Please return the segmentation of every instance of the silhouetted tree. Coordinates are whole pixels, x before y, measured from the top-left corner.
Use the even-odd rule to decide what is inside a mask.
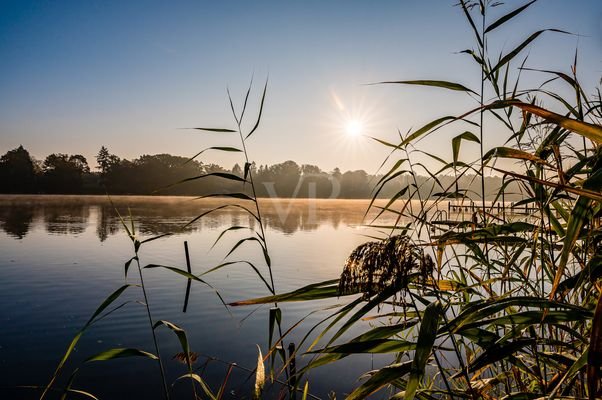
[[[303,164],[301,167],[301,171],[303,175],[318,175],[322,173],[322,171],[318,166],[314,165],[307,164]]]
[[[103,145],[96,156],[97,163],[97,167],[100,171],[100,180],[102,186],[106,186],[106,180],[107,176],[111,170],[118,165],[120,161],[119,157],[115,155],[110,153],[107,148]]]
[[[341,196],[344,198],[367,198],[370,194],[370,188],[368,184],[368,175],[365,171],[361,170],[354,171],[348,171],[343,174],[340,181],[341,185]]]
[[[304,164],[301,168],[302,174],[302,181],[298,192],[297,197],[310,198],[314,197],[319,198],[329,198],[333,193],[333,186],[329,175],[317,166],[308,164]]]
[[[0,157],[0,193],[99,193],[124,194],[201,195],[249,191],[249,186],[217,176],[207,177],[203,175],[218,172],[230,172],[240,176],[244,175],[244,167],[236,163],[230,171],[217,164],[203,164],[197,160],[190,161],[186,158],[167,154],[143,155],[133,160],[121,159],[102,146],[96,157],[98,173],[91,172],[86,159],[82,155],[50,154],[43,162],[33,159],[24,147],[20,146]],[[383,176],[371,176],[362,170],[342,172],[337,168],[328,174],[315,165],[307,164],[300,166],[293,161],[289,160],[279,164],[258,166],[253,162],[249,168],[257,185],[258,196],[337,198],[370,198],[373,185]],[[453,183],[453,176],[438,176],[436,180],[431,177],[416,176],[416,186],[424,199],[444,190]],[[414,185],[414,177],[400,176],[387,182],[377,195],[382,198],[390,198],[410,184]],[[462,176],[457,187],[474,194],[480,192],[480,181],[473,176]],[[489,198],[493,198],[491,191],[501,185],[501,178],[487,177],[486,190]],[[506,200],[511,201],[515,198],[509,193],[518,191],[517,184],[511,184],[507,190]],[[172,185],[185,179],[198,177],[182,184]]]
[[[282,163],[273,165],[269,168],[270,174],[273,179],[275,193],[267,193],[272,196],[276,195],[279,197],[291,197],[295,195],[295,190],[299,182],[301,174],[301,169],[298,164],[293,161],[289,160]],[[265,181],[265,183],[270,183],[269,181]]]
[[[60,153],[58,154],[52,154],[46,157],[43,164],[43,168],[44,188],[47,193],[82,193],[83,176],[90,172],[89,166],[85,157],[81,155],[69,155]]]
[[[195,181],[167,187],[185,179],[201,175],[202,171],[200,162],[195,161],[187,162],[188,158],[164,154],[144,155],[132,161],[122,160],[110,167],[105,177],[105,183],[109,193],[128,194],[150,194],[156,191],[160,194],[195,194],[205,182]],[[213,168],[225,171],[220,167],[214,164]]]
[[[241,176],[242,176],[243,172],[243,171],[239,164],[237,162],[233,167],[231,171],[234,175]]]
[[[4,193],[32,193],[35,189],[35,165],[28,151],[23,148],[23,145],[17,148],[9,151],[0,158],[0,191]]]
[[[217,164],[215,164],[211,163],[213,164],[207,164],[203,166],[203,170],[205,173],[220,172],[229,172],[221,166]]]

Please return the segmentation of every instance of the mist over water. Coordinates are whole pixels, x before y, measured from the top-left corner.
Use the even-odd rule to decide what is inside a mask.
[[[3,196],[0,200],[0,279],[3,283],[0,304],[0,397],[18,399],[35,397],[29,389],[7,390],[6,386],[46,384],[71,338],[83,325],[102,300],[124,283],[124,263],[133,256],[132,246],[111,203],[104,196]],[[362,219],[369,202],[362,200],[289,200],[267,199],[260,202],[273,262],[277,292],[284,292],[312,283],[337,278],[348,255],[356,246],[370,239],[362,235],[375,232],[362,226],[371,219]],[[266,351],[268,336],[268,307],[234,307],[227,311],[213,290],[203,284],[193,284],[187,312],[182,313],[187,279],[163,270],[144,270],[154,320],[165,319],[184,327],[188,334],[192,351],[253,369],[256,361],[258,343]],[[145,238],[167,233],[172,235],[143,245],[140,251],[141,265],[152,263],[185,268],[184,241],[189,243],[193,274],[198,274],[220,264],[233,244],[248,232],[228,232],[215,247],[211,247],[222,230],[231,225],[252,226],[253,220],[238,209],[223,209],[210,214],[185,229],[179,229],[197,215],[223,203],[224,199],[198,200],[164,197],[115,197],[112,202],[122,215],[133,217],[136,230]],[[152,341],[143,307],[134,302],[141,299],[139,288],[129,288],[120,300],[128,304],[96,324],[84,336],[66,367],[61,385],[72,370],[86,358],[110,347],[132,347],[152,351]],[[161,391],[156,363],[143,359],[123,359],[83,366],[74,386],[108,399],[145,398]],[[318,368],[310,374],[311,393],[324,396],[330,391],[350,391],[361,372],[383,363],[385,358],[352,356],[350,362]],[[203,277],[229,302],[268,295],[266,287],[249,267],[241,264],[228,267]],[[282,303],[283,328],[287,329],[303,317],[308,318],[284,340],[298,343],[311,326],[327,315],[324,311],[307,316],[312,311],[338,303],[334,301],[318,301],[310,304]],[[181,349],[172,332],[158,330],[161,351],[166,361],[169,383],[185,372],[185,366],[171,359]],[[229,386],[231,398],[247,393],[254,380],[241,370],[235,370]],[[228,367],[220,361],[211,361],[204,372],[213,387],[219,387]],[[229,260],[249,259],[262,270],[261,255],[255,247],[243,244]],[[137,271],[131,266],[127,283],[138,283]],[[189,390],[189,385],[176,383],[175,392]],[[341,339],[348,339],[359,332],[361,324]],[[393,223],[392,217],[384,217],[379,223]],[[206,360],[201,356],[195,367],[201,367]],[[302,366],[309,359],[299,358],[298,363]]]

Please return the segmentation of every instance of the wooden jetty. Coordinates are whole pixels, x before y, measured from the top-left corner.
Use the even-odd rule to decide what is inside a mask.
[[[484,212],[501,214],[505,212],[512,214],[523,214],[528,215],[539,210],[538,208],[530,206],[528,204],[516,206],[513,202],[509,204],[497,203],[483,206],[472,201],[468,203],[456,203],[448,202],[448,214],[455,213],[477,213]]]

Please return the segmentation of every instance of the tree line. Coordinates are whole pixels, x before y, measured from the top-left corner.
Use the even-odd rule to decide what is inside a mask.
[[[202,196],[219,193],[245,192],[248,188],[240,181],[224,178],[226,174],[243,178],[246,173],[239,163],[228,169],[216,164],[206,163],[184,157],[167,154],[144,155],[132,160],[122,159],[102,146],[96,157],[96,164],[92,169],[83,155],[57,153],[48,155],[43,161],[34,159],[22,145],[0,156],[0,193],[81,194],[148,195],[153,194]],[[261,197],[308,198],[370,198],[381,176],[369,174],[363,170],[341,172],[338,168],[328,172],[321,170],[317,165],[301,164],[289,160],[275,165],[258,165],[254,163],[248,166],[258,190],[257,195]],[[433,192],[432,177],[419,177],[415,178],[425,198],[442,189],[453,181],[453,177],[447,176],[438,177],[440,185]],[[378,197],[391,198],[403,188],[413,184],[408,176],[401,176],[389,182],[379,193]],[[458,183],[462,188],[475,193],[479,191],[479,182],[467,175]],[[497,188],[501,185],[501,178],[488,178],[488,187]]]

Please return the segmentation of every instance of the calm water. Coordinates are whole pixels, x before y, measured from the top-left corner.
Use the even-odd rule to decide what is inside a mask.
[[[36,398],[37,391],[6,389],[18,385],[45,385],[72,337],[106,296],[124,283],[124,264],[132,255],[132,246],[109,202],[104,197],[18,197],[2,196],[0,202],[0,398]],[[375,233],[360,226],[368,202],[356,200],[267,200],[262,203],[278,293],[308,284],[338,277],[347,256],[356,246],[368,240],[363,234]],[[192,351],[253,369],[257,355],[257,344],[266,352],[268,333],[268,307],[234,307],[229,314],[213,291],[201,284],[193,284],[187,313],[182,312],[187,280],[171,272],[155,269],[144,272],[154,319],[167,319],[187,330]],[[189,242],[193,273],[198,274],[222,262],[228,250],[243,234],[231,232],[212,250],[211,246],[225,226],[250,224],[246,214],[233,210],[224,210],[209,215],[185,231],[143,245],[140,252],[143,265],[153,263],[185,268],[183,241]],[[134,347],[154,352],[144,308],[135,302],[143,296],[138,288],[130,288],[116,304],[129,303],[97,324],[85,334],[64,370],[64,379],[90,355],[112,347]],[[83,365],[74,386],[89,391],[104,399],[161,398],[157,363],[144,359],[122,359]],[[120,197],[115,199],[116,206],[125,216],[130,212],[143,238],[174,231],[195,216],[219,204],[221,200],[202,201],[179,198]],[[340,396],[354,386],[360,374],[384,362],[383,358],[355,357],[344,363],[319,368],[310,374],[310,391],[323,398],[332,389]],[[267,295],[267,290],[251,269],[241,264],[205,276],[228,302]],[[158,329],[161,351],[165,359],[169,383],[185,371],[185,367],[170,358],[181,350],[173,332]],[[338,303],[334,301],[283,304],[283,326],[285,330],[312,311]],[[254,378],[248,379],[248,374],[236,368],[229,380],[227,398],[247,397]],[[203,370],[204,376],[216,389],[226,374],[227,364],[213,360]],[[319,312],[310,316],[285,341],[298,343],[308,330],[327,313]],[[255,246],[243,245],[229,259],[261,260]],[[190,398],[188,382],[174,386],[175,398]],[[137,270],[132,265],[127,283],[138,283]],[[206,359],[200,356],[196,366],[201,367]],[[359,332],[358,328],[345,337],[350,338]]]

